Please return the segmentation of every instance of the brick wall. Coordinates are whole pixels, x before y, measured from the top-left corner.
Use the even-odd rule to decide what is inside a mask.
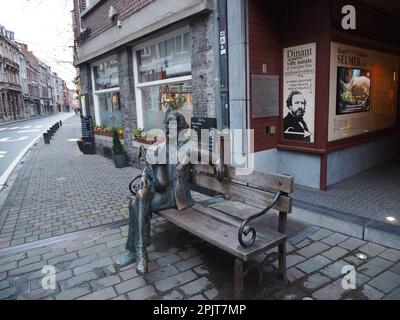
[[[115,25],[118,19],[122,21],[156,0],[103,0],[96,7],[84,16],[81,23],[82,28],[90,29],[90,32],[84,41],[90,40]],[[85,8],[85,0],[74,0],[75,38],[79,38],[79,28],[78,1],[80,1],[80,5],[81,13]],[[111,6],[114,6],[118,14],[115,20],[110,20],[108,13]]]

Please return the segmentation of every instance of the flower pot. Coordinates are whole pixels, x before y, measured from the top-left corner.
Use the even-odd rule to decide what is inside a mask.
[[[113,154],[112,157],[114,163],[116,168],[124,168],[126,165],[126,154]]]
[[[88,155],[92,155],[96,153],[95,147],[94,143],[90,142],[82,141],[84,140],[78,140],[77,143],[80,150],[83,154]]]

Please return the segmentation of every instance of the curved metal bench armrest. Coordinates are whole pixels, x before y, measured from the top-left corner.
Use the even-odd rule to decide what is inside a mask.
[[[256,229],[252,226],[247,226],[251,221],[267,213],[270,209],[274,207],[279,200],[280,198],[283,194],[283,192],[278,192],[273,199],[269,206],[260,212],[251,216],[248,219],[244,220],[239,229],[238,236],[239,243],[245,248],[251,247],[254,243],[256,239]],[[251,240],[247,240],[247,241],[243,239],[243,236],[248,236],[250,232],[252,235]]]

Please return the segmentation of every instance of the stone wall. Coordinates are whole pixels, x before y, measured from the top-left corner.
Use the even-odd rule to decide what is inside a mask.
[[[128,162],[130,165],[137,163],[138,149],[133,147],[132,145],[134,130],[137,126],[136,100],[135,93],[135,89],[133,70],[133,61],[132,50],[129,46],[128,48],[123,48],[118,51],[117,56],[119,71],[120,95],[120,101],[123,112],[124,141],[123,145],[128,155]]]
[[[192,40],[192,65],[193,87],[193,99],[194,117],[216,117],[215,102],[215,86],[214,59],[213,36],[213,23],[212,14],[207,14],[193,19],[191,24]]]

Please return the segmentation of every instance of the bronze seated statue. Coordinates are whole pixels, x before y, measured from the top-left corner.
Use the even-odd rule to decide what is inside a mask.
[[[150,244],[150,223],[152,212],[155,212],[172,208],[176,208],[180,211],[192,207],[194,204],[190,191],[190,158],[192,149],[189,137],[183,141],[178,141],[174,149],[170,147],[170,132],[171,128],[175,129],[178,137],[181,131],[190,128],[182,114],[176,112],[167,112],[164,122],[166,131],[166,142],[158,146],[156,154],[164,152],[166,161],[164,164],[157,164],[147,165],[143,172],[140,184],[140,188],[134,200],[131,201],[129,207],[129,226],[128,237],[126,246],[127,254],[121,257],[117,264],[121,268],[131,264],[136,261],[136,270],[138,274],[143,274],[148,272],[148,258],[146,249]],[[216,165],[219,169],[217,175],[222,175],[222,165]],[[173,151],[176,152],[175,161],[171,160]]]

